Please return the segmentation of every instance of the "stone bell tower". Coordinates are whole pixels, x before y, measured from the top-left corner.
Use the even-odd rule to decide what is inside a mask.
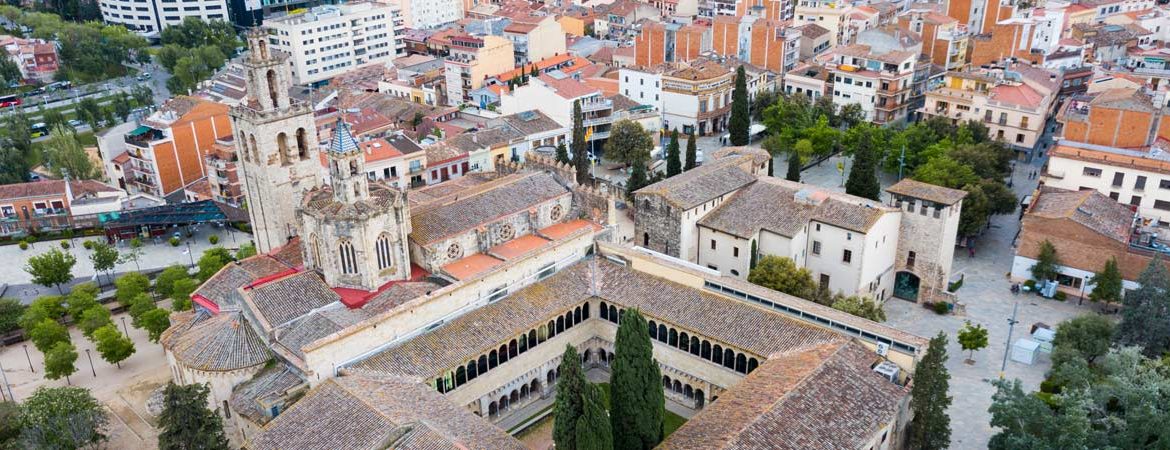
[[[411,230],[410,214],[405,192],[368,178],[364,164],[365,155],[345,122],[339,119],[334,129],[330,145],[325,149],[330,181],[329,185],[309,191],[299,210],[300,228],[304,235],[303,245],[305,268],[320,272],[329,286],[373,291],[391,281],[409,279],[411,274],[408,237]]]
[[[306,191],[320,185],[320,163],[318,157],[318,139],[311,105],[291,99],[288,94],[291,84],[291,73],[286,56],[269,48],[268,35],[258,28],[247,32],[248,55],[242,61],[246,73],[248,96],[230,111],[237,153],[243,177],[247,205],[257,249],[260,253],[266,253],[284,244],[298,233],[295,211]]]

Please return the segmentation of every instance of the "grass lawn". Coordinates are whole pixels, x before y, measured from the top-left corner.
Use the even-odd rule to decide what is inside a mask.
[[[665,410],[664,423],[664,439],[684,424],[688,420],[668,410]],[[600,388],[602,400],[607,410],[611,409],[610,406],[609,391],[610,393],[609,383],[600,383],[596,385]]]

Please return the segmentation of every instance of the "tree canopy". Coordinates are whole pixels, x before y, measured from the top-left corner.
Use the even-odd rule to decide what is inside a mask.
[[[670,136],[670,140],[668,144],[666,153],[667,177],[671,177],[681,173],[683,164],[677,129],[671,131]]]
[[[832,308],[849,313],[855,316],[862,317],[877,322],[884,322],[886,319],[886,314],[882,308],[881,304],[866,296],[855,295],[853,296],[844,296],[834,301],[831,305]]]
[[[120,362],[131,356],[135,351],[135,346],[129,337],[123,335],[114,324],[109,323],[96,330],[92,333],[96,348],[105,361],[116,364],[120,369]]]
[[[1056,249],[1052,242],[1046,239],[1040,245],[1036,261],[1030,269],[1034,279],[1038,281],[1043,281],[1054,280],[1059,273],[1059,268],[1061,265]]]
[[[647,161],[650,157],[650,152],[654,147],[653,137],[639,123],[624,119],[615,122],[611,128],[610,136],[604,146],[604,150],[606,158],[629,164]]]
[[[958,341],[963,350],[970,352],[969,359],[973,359],[973,352],[979,350],[988,346],[989,333],[987,329],[981,325],[967,321],[964,326],[958,333]]]
[[[578,421],[584,413],[584,403],[583,395],[588,384],[581,366],[581,359],[575,348],[567,344],[558,368],[559,376],[556,382],[556,397],[554,414],[553,437],[556,447],[562,449],[575,450],[578,432],[576,428]]]
[[[750,134],[750,126],[749,103],[746,80],[746,72],[742,65],[737,68],[734,83],[734,87],[732,93],[732,100],[730,117],[728,123],[729,140],[732,146],[743,146],[749,144]]]
[[[648,324],[637,309],[627,309],[621,315],[615,343],[615,357],[611,370],[610,398],[611,402],[611,427],[614,437],[614,448],[647,450],[656,446],[663,438],[665,410],[665,398],[661,383],[661,374],[657,363],[653,357],[652,346],[647,332]]]
[[[108,440],[104,432],[108,419],[103,406],[90,393],[89,389],[69,387],[42,387],[37,388],[21,405],[20,415],[21,425],[21,442],[26,448],[47,449],[89,448]]]
[[[911,390],[910,408],[914,417],[908,428],[907,435],[908,448],[927,450],[942,450],[949,447],[951,430],[949,416],[947,411],[953,399],[948,395],[950,375],[946,367],[947,355],[947,335],[941,332],[930,340],[926,354],[916,363],[914,381]]]
[[[1122,283],[1122,277],[1115,257],[1111,257],[1106,263],[1104,267],[1101,271],[1094,274],[1089,281],[1093,286],[1089,296],[1090,300],[1096,302],[1103,302],[1107,305],[1121,301],[1123,288]]]
[[[1150,357],[1159,357],[1170,347],[1170,276],[1160,256],[1156,255],[1139,277],[1138,282],[1140,287],[1128,293],[1123,299],[1122,319],[1117,328],[1114,340],[1119,346],[1137,346],[1143,349],[1144,354]]]
[[[759,258],[755,267],[750,270],[748,278],[749,282],[791,295],[803,298],[810,298],[818,286],[813,280],[811,272],[806,268],[798,268],[791,258],[769,255]]]
[[[24,269],[28,273],[32,275],[34,283],[47,287],[52,286],[57,287],[59,292],[64,292],[60,289],[62,284],[73,281],[72,269],[76,263],[76,258],[70,253],[54,248],[42,254],[30,257]]]
[[[231,448],[223,430],[223,421],[219,415],[208,409],[209,388],[206,384],[195,383],[184,385],[169,383],[163,391],[163,410],[159,418],[159,450],[226,450]]]

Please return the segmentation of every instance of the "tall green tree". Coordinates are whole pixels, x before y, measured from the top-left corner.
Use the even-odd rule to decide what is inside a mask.
[[[1100,272],[1094,274],[1089,281],[1093,286],[1089,296],[1090,300],[1097,302],[1103,302],[1107,305],[1121,301],[1122,297],[1122,277],[1115,257],[1111,257]]]
[[[128,307],[135,298],[141,294],[146,293],[150,285],[150,280],[146,276],[136,272],[131,272],[123,275],[115,280],[116,291],[115,292],[115,297],[122,306]]]
[[[1160,256],[1156,254],[1138,279],[1140,287],[1126,295],[1123,301],[1122,318],[1114,336],[1114,343],[1124,346],[1137,346],[1143,349],[1143,353],[1150,357],[1157,357],[1163,354],[1170,344],[1170,276]]]
[[[24,311],[25,307],[18,300],[9,298],[0,298],[0,335],[2,335],[19,328],[20,319]]]
[[[234,261],[234,257],[229,251],[222,247],[216,247],[208,248],[199,259],[197,265],[199,268],[198,277],[201,281],[205,281],[230,262]]]
[[[1093,314],[1079,316],[1060,323],[1057,327],[1053,344],[1053,363],[1056,367],[1055,350],[1059,348],[1071,350],[1077,358],[1083,359],[1091,365],[1108,352],[1115,328],[1113,321],[1102,316]]]
[[[191,309],[192,305],[191,295],[198,289],[200,283],[196,280],[191,278],[185,278],[175,282],[170,298],[172,299],[172,309],[176,311],[182,311]]]
[[[236,261],[241,261],[245,259],[256,255],[257,251],[255,245],[250,242],[242,244],[237,251],[235,257]]]
[[[120,258],[120,262],[134,262],[136,270],[141,270],[139,264],[139,260],[144,253],[142,240],[138,238],[131,238],[128,248],[123,251]]]
[[[648,323],[637,309],[626,309],[621,317],[615,342],[615,359],[613,363],[610,388],[611,410],[610,416],[615,449],[646,450],[653,448],[663,439],[665,407],[665,398],[661,383],[661,373],[652,351],[652,346],[647,331]]]
[[[18,442],[21,431],[20,416],[20,406],[16,403],[12,401],[0,401],[0,449],[5,450],[15,450],[19,449]]]
[[[1088,401],[1082,396],[1070,397],[1062,400],[1057,408],[1051,407],[1037,396],[1024,393],[1019,379],[1010,381],[1000,379],[991,381],[996,389],[990,409],[992,416],[991,425],[1000,429],[991,439],[987,448],[993,450],[1093,448],[1087,444],[1089,420]]]
[[[627,191],[627,197],[630,201],[634,199],[634,192],[650,184],[647,175],[644,162],[637,161],[633,163],[630,177],[627,181],[626,187]]]
[[[174,45],[184,48],[196,48],[211,45],[216,47],[225,55],[233,55],[237,47],[242,45],[234,26],[229,22],[219,20],[205,21],[195,17],[188,17],[182,23],[166,27],[160,36],[162,45]]]
[[[682,171],[682,164],[680,150],[680,145],[678,139],[678,131],[676,129],[671,132],[666,154],[667,162],[667,177],[671,177],[680,174]]]
[[[697,141],[693,131],[688,134],[688,138],[685,159],[686,159],[684,169],[688,171],[696,167],[697,167]]]
[[[195,383],[181,386],[170,382],[163,391],[163,410],[159,418],[159,450],[225,450],[231,448],[223,430],[222,417],[207,408],[209,389],[206,384]]]
[[[817,287],[810,271],[806,268],[800,268],[789,258],[771,255],[760,257],[755,266],[749,272],[748,281],[755,284],[801,298],[810,298]]]
[[[10,184],[30,181],[30,172],[32,165],[33,154],[30,128],[31,124],[26,116],[21,112],[5,115],[2,121],[3,127],[0,131],[0,184]]]
[[[187,267],[179,264],[170,265],[158,275],[154,281],[154,290],[160,297],[169,298],[171,294],[174,283],[181,279],[190,278]]]
[[[112,323],[104,326],[94,331],[93,336],[97,351],[101,354],[102,358],[108,362],[115,363],[120,370],[120,362],[131,356],[135,351],[135,347],[130,338],[124,335]]]
[[[52,130],[50,139],[44,145],[45,156],[54,175],[62,178],[67,176],[71,179],[94,179],[100,176],[91,159],[73,133],[62,125]]]
[[[27,331],[33,328],[44,319],[50,319],[57,322],[68,312],[64,305],[64,297],[60,296],[43,296],[34,300],[28,307],[24,309],[19,321],[19,326]]]
[[[31,328],[26,330],[29,340],[33,342],[34,346],[43,353],[48,353],[57,343],[70,341],[70,336],[67,328],[63,325],[53,319],[45,318]]]
[[[67,379],[67,384],[72,384],[68,377],[77,371],[76,365],[75,365],[78,355],[74,346],[70,341],[61,341],[55,343],[53,347],[44,354],[44,365],[45,377],[52,380],[59,379],[63,377]]]
[[[556,384],[556,397],[554,414],[553,437],[556,447],[561,449],[576,450],[577,432],[577,423],[584,413],[583,396],[584,392],[589,386],[581,366],[581,358],[573,346],[567,345],[558,368],[560,374]]]
[[[599,392],[601,388],[587,383],[582,396],[583,414],[577,419],[575,447],[576,450],[610,450],[614,449],[612,428]]]
[[[110,272],[113,270],[119,259],[119,253],[117,249],[103,242],[95,242],[91,250],[90,259],[95,273],[105,273],[108,280],[112,280],[112,276]]]
[[[740,66],[736,71],[734,88],[732,94],[732,100],[731,113],[728,124],[728,131],[730,135],[730,144],[736,146],[743,146],[749,143],[750,118],[749,109],[749,102],[746,81],[746,73],[744,67]]]
[[[158,343],[162,333],[171,326],[169,318],[170,313],[164,309],[157,307],[141,315],[139,320],[142,327],[148,334],[148,339],[154,343]]]
[[[862,125],[850,131],[857,130],[857,140],[853,149],[853,164],[846,185],[846,193],[880,202],[881,187],[877,177],[877,167],[878,163],[873,141],[874,130],[872,126]]]
[[[607,140],[604,149],[605,154],[608,159],[623,162],[627,164],[632,164],[636,161],[647,161],[650,157],[650,152],[654,147],[653,137],[639,123],[624,119],[614,123],[610,131],[610,136]]]
[[[979,324],[974,324],[969,321],[967,321],[962,329],[957,333],[958,341],[963,350],[970,352],[968,360],[973,362],[973,352],[987,347],[989,335],[987,329]]]
[[[801,157],[799,153],[795,151],[790,151],[788,155],[787,169],[785,178],[789,181],[799,182],[801,181],[800,176],[802,166]]]
[[[78,320],[83,311],[91,307],[99,304],[96,299],[96,295],[91,291],[87,289],[79,289],[75,288],[66,298],[68,314],[72,317],[74,321]],[[92,286],[92,283],[83,283],[78,285],[79,287],[84,286]]]
[[[110,310],[100,305],[96,305],[84,311],[83,311],[76,323],[81,330],[86,338],[92,339],[94,331],[108,324],[112,324],[111,315]]]
[[[926,354],[916,364],[914,382],[911,388],[910,408],[913,413],[913,418],[907,430],[907,447],[912,449],[931,450],[942,450],[950,447],[950,419],[947,411],[952,401],[952,397],[948,395],[950,375],[946,367],[947,355],[947,337],[945,333],[940,333],[930,340]]]
[[[578,184],[584,185],[588,183],[590,178],[585,131],[583,124],[583,115],[580,103],[580,100],[575,100],[573,107],[573,119],[571,149],[572,151],[573,164],[576,170],[576,176]]]
[[[88,97],[78,101],[75,111],[79,119],[89,125],[92,130],[100,130],[100,122],[104,116],[101,110],[101,105],[94,98]]]
[[[557,162],[568,164],[572,163],[570,158],[566,147],[563,141],[557,144],[555,157]]]
[[[71,254],[54,248],[43,254],[30,257],[24,269],[28,273],[32,275],[34,283],[48,287],[52,286],[57,288],[59,292],[63,293],[61,285],[73,280],[72,270],[76,262],[76,258]]]
[[[107,428],[108,418],[104,408],[92,395],[88,389],[69,387],[50,387],[40,386],[21,404],[21,443],[24,448],[39,449],[67,449],[94,448],[106,441],[107,437],[104,433]]]
[[[1061,264],[1056,248],[1050,241],[1046,239],[1040,245],[1036,261],[1030,269],[1034,279],[1038,281],[1043,281],[1054,280],[1059,273],[1059,268]]]

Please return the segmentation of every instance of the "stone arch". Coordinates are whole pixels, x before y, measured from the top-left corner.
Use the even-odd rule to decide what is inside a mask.
[[[690,344],[690,348],[689,350],[691,354],[696,356],[700,355],[700,342],[698,338],[694,336],[691,336]]]
[[[612,352],[607,352],[606,355],[606,363],[607,365],[613,362],[614,358],[614,353]]]
[[[758,366],[758,361],[757,359],[753,357],[748,360],[747,365],[747,373],[750,373],[754,371]]]
[[[518,349],[518,344],[516,339],[513,339],[509,342],[508,347],[509,357],[512,358],[516,357],[519,354]]]
[[[547,323],[548,333],[548,338],[550,339],[554,337],[557,333],[556,325],[555,321],[551,320]]]
[[[492,349],[488,356],[488,364],[489,370],[495,368],[499,363],[497,351]]]
[[[676,393],[682,393],[682,385],[680,381],[676,379],[672,381],[672,390]]]
[[[502,413],[508,410],[510,404],[509,399],[507,395],[505,395],[500,398],[499,402],[500,406],[499,410]]]
[[[579,305],[578,307],[574,308],[573,315],[573,321],[574,325],[581,322],[582,320],[582,309]]]
[[[538,344],[545,342],[548,338],[548,330],[546,325],[540,325],[537,330],[538,334],[537,335],[538,340],[537,343]]]
[[[290,151],[291,151],[288,145],[288,137],[286,133],[282,132],[277,134],[276,138],[279,156],[282,167],[291,164],[289,157]]]
[[[689,399],[693,399],[694,397],[694,391],[691,385],[690,384],[686,384],[683,389],[683,393],[685,398]]]
[[[734,370],[735,364],[735,352],[729,348],[724,349],[723,361],[723,365],[727,368]]]
[[[672,327],[669,330],[669,335],[667,344],[672,347],[678,346],[679,336],[677,330]]]
[[[273,108],[279,108],[279,101],[278,88],[279,84],[277,80],[277,75],[275,69],[269,69],[266,74],[266,78],[268,87],[268,92]]]
[[[309,237],[310,244],[311,258],[311,262],[318,268],[323,268],[325,265],[320,256],[320,243],[318,238],[316,234],[312,233]]]
[[[519,394],[520,399],[525,399],[528,397],[529,393],[529,386],[526,384],[522,384],[520,390],[520,396]]]
[[[643,243],[642,244],[643,247],[648,247],[650,242],[650,238],[648,233],[644,232],[642,238]]]
[[[252,161],[257,164],[264,164],[260,157],[259,150],[255,138],[254,134],[250,134],[248,144],[250,145],[252,154]],[[245,148],[245,153],[247,150]]]
[[[477,365],[478,369],[477,372],[480,374],[487,372],[489,370],[489,366],[488,357],[485,355],[481,355],[478,359]]]
[[[704,392],[700,389],[695,389],[695,409],[702,409],[705,405],[706,400]]]
[[[707,340],[703,340],[701,343],[701,347],[700,356],[701,358],[709,360],[711,357],[711,343]]]
[[[499,355],[499,363],[502,364],[508,361],[509,357],[508,344],[502,344],[498,351]]]
[[[583,303],[582,314],[583,319],[587,319],[586,320],[590,318],[590,303],[588,302]]]
[[[658,341],[665,343],[668,341],[668,334],[667,327],[663,324],[658,324]]]
[[[605,302],[601,302],[600,305],[600,317],[605,320],[609,320],[609,314],[607,305]]]
[[[455,374],[455,387],[459,387],[467,382],[465,367],[461,366],[456,369]]]
[[[723,354],[723,348],[718,344],[714,344],[711,355],[711,361],[716,364],[722,364]]]
[[[536,346],[538,342],[537,341],[537,335],[536,330],[530,330],[527,337],[528,343],[528,347],[531,348]]]
[[[572,311],[567,311],[564,316],[565,326],[566,329],[571,328],[573,325],[573,316]]]
[[[742,373],[747,373],[747,357],[742,353],[736,354],[735,369],[736,371]]]
[[[530,391],[534,394],[539,394],[542,392],[540,380],[539,379],[535,379],[531,381],[530,386]]]
[[[546,379],[548,384],[551,385],[556,382],[556,376],[554,370],[550,369],[547,374]]]
[[[662,378],[662,381],[664,389],[670,389],[671,387],[671,379],[667,376],[664,375]]]
[[[296,130],[296,140],[299,160],[307,160],[309,157],[309,145],[307,141],[307,133],[303,127]]]
[[[518,354],[522,354],[526,352],[528,348],[527,341],[527,333],[522,333],[518,339]]]
[[[565,325],[564,321],[564,317],[560,316],[558,316],[556,320],[556,329],[557,333],[560,333],[564,331]]]
[[[582,363],[585,364],[589,363],[592,355],[592,349],[587,348],[582,354]]]
[[[354,274],[358,273],[358,265],[354,248],[352,242],[347,239],[341,241],[338,248],[341,265],[342,273],[347,274]]]
[[[519,390],[515,389],[513,389],[510,394],[509,397],[509,402],[510,404],[514,404],[518,402],[519,398]]]
[[[493,401],[489,403],[489,417],[495,417],[498,413],[498,407],[496,402],[494,401]]]
[[[656,340],[658,336],[658,327],[655,321],[649,320],[648,327],[649,335],[652,340]]]
[[[378,269],[383,270],[393,266],[393,259],[392,248],[390,242],[391,238],[389,233],[383,231],[379,236],[375,242],[375,251],[377,258]]]
[[[466,366],[467,380],[470,381],[475,379],[478,375],[478,369],[476,361],[472,360],[472,361],[468,362]]]
[[[689,334],[685,332],[680,332],[679,339],[678,343],[676,347],[685,351],[686,351],[689,346],[690,339]]]

